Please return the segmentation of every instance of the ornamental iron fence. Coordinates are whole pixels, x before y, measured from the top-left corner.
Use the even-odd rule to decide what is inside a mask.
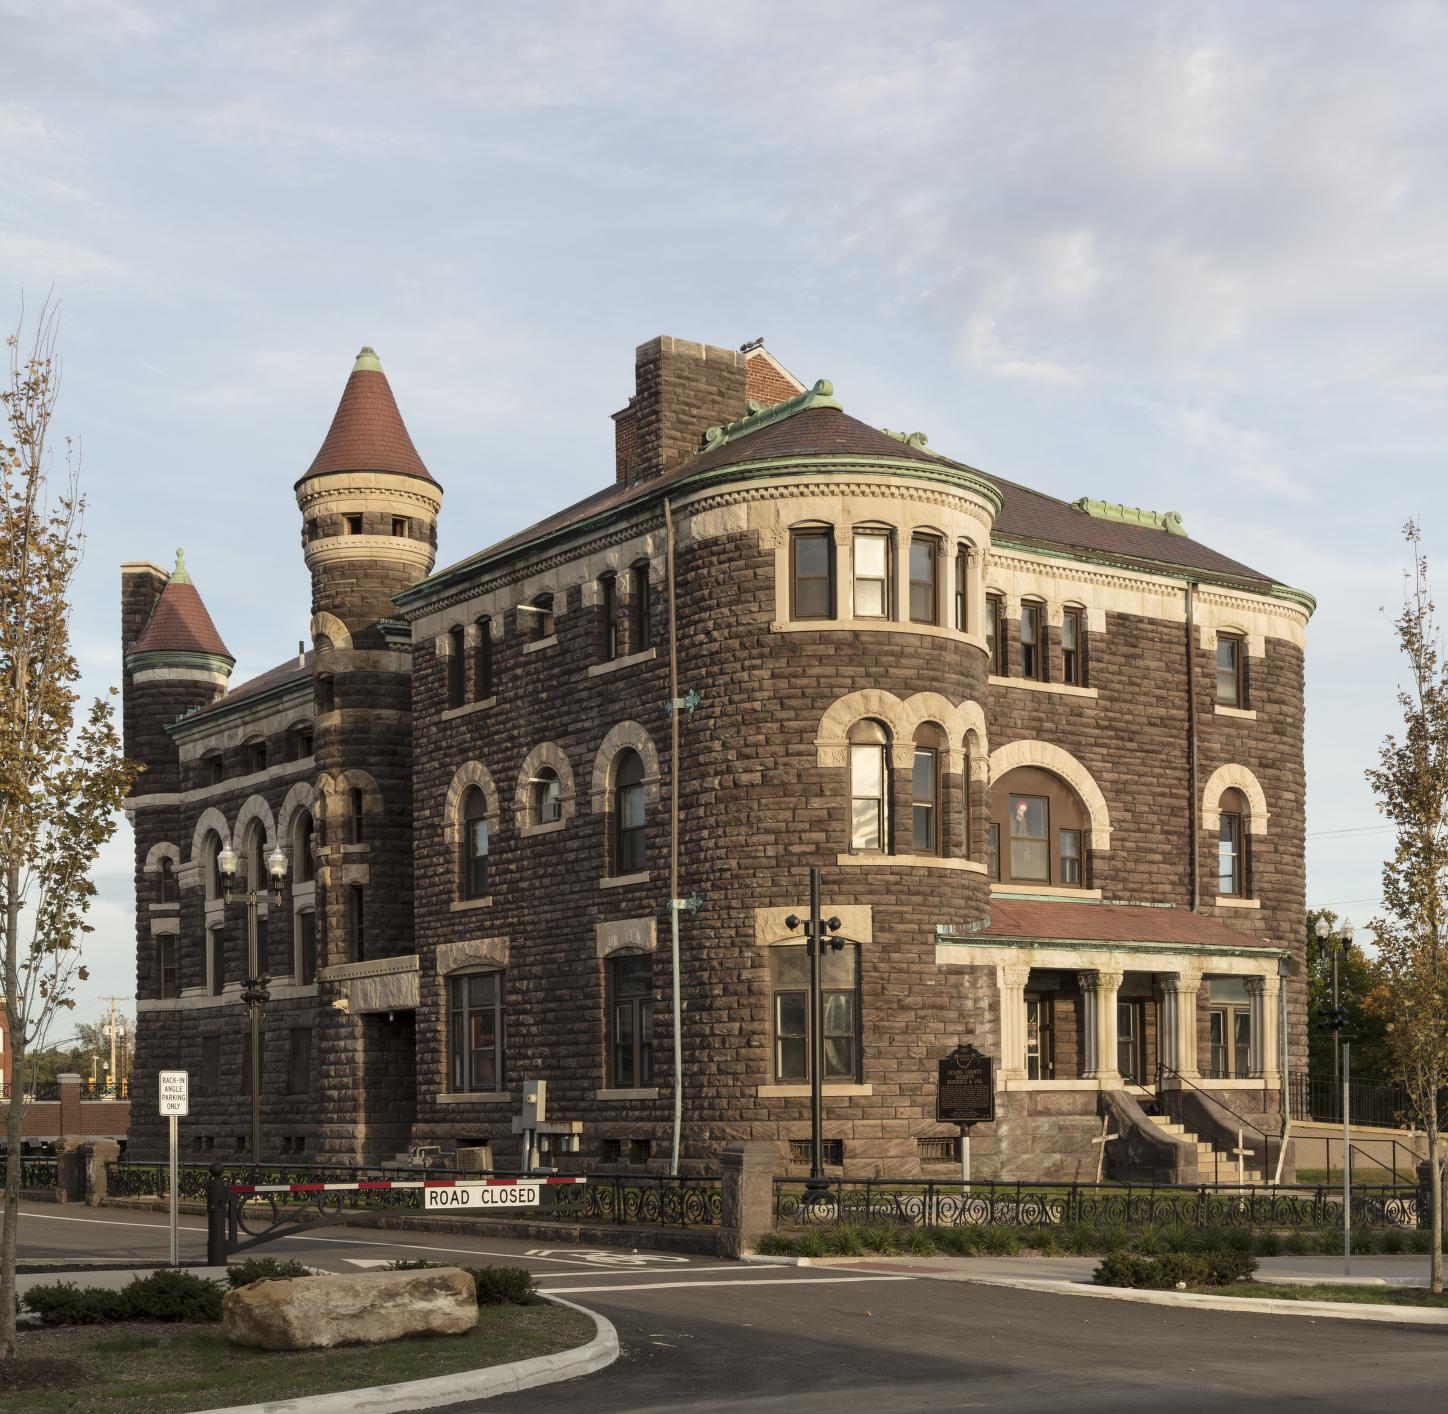
[[[58,1157],[22,1154],[20,1185],[22,1189],[39,1190],[54,1190],[60,1188],[60,1162]],[[3,1170],[4,1157],[0,1157],[0,1170]]]
[[[1188,1186],[1073,1183],[1056,1185],[1018,1182],[866,1179],[828,1179],[818,1188],[800,1179],[775,1179],[774,1210],[777,1225],[799,1227],[876,1223],[910,1226],[1059,1226],[1074,1224],[1126,1227],[1169,1226],[1312,1230],[1342,1226],[1342,1189],[1325,1186],[1207,1184]],[[1351,1191],[1353,1226],[1413,1228],[1418,1225],[1419,1195],[1415,1185],[1359,1186]]]
[[[674,1227],[718,1226],[722,1211],[719,1175],[683,1176],[622,1173],[589,1173],[585,1184],[549,1188],[544,1206],[526,1211],[528,1219]],[[512,1171],[419,1169],[403,1166],[286,1165],[274,1166],[222,1165],[222,1176],[228,1184],[263,1185],[310,1185],[356,1183],[392,1179],[445,1178],[458,1180],[529,1177]],[[119,1160],[107,1164],[107,1193],[113,1197],[168,1197],[169,1177],[167,1164]],[[417,1190],[380,1189],[349,1194],[347,1206],[353,1209],[418,1209]],[[178,1166],[178,1197],[205,1200],[212,1173],[210,1164],[187,1163]],[[306,1193],[268,1195],[268,1201],[287,1207],[304,1207],[315,1200]]]

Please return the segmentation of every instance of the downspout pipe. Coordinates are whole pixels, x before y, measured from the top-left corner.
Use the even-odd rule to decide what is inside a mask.
[[[673,1111],[670,1164],[670,1175],[678,1176],[679,1166],[683,1100],[682,1093],[682,1057],[680,928],[679,913],[685,902],[679,896],[679,797],[680,717],[677,662],[677,628],[674,531],[671,504],[667,497],[663,504],[666,533],[666,570],[669,610],[670,782],[670,849],[669,906],[671,930],[671,980],[673,1071]]]
[[[1190,908],[1193,913],[1200,912],[1200,882],[1199,855],[1201,827],[1197,788],[1198,766],[1198,742],[1194,652],[1195,639],[1194,600],[1197,583],[1189,580],[1185,590],[1185,652],[1187,695],[1187,747],[1188,817],[1190,824],[1189,850]]]

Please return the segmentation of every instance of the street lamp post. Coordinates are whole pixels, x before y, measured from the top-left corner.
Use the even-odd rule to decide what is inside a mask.
[[[855,940],[837,935],[842,921],[837,917],[823,918],[821,903],[821,870],[816,867],[810,869],[810,899],[809,916],[803,923],[810,969],[810,1003],[808,1008],[811,1127],[811,1166],[808,1187],[817,1190],[825,1186],[822,1160],[822,1083],[824,1064],[824,1031],[822,975],[824,950],[838,951]],[[794,932],[803,921],[795,914],[785,919],[785,926]]]
[[[1343,1130],[1343,1249],[1345,1274],[1351,1275],[1351,1173],[1352,1161],[1350,1087],[1350,1043],[1342,1039],[1345,1021],[1339,990],[1339,960],[1353,945],[1353,928],[1350,922],[1345,922],[1337,934],[1333,936],[1325,919],[1319,918],[1314,929],[1319,950],[1330,945],[1332,972],[1332,1004],[1325,1009],[1327,1022],[1334,1035],[1333,1057],[1335,1083],[1340,1076]]]
[[[1339,958],[1353,946],[1354,931],[1351,922],[1345,922],[1337,934],[1333,935],[1325,918],[1318,918],[1314,929],[1319,956],[1324,949],[1330,951],[1332,998],[1330,1007],[1320,1009],[1323,1018],[1334,1037],[1333,1052],[1333,1076],[1335,1084],[1340,1078],[1340,1057],[1341,1037],[1345,1022],[1344,1010],[1341,1005],[1339,983]]]
[[[257,929],[257,904],[267,901],[279,907],[282,902],[287,870],[287,858],[277,845],[265,859],[271,887],[269,892],[257,891],[254,886],[260,881],[252,880],[252,891],[238,894],[233,891],[237,867],[237,854],[228,844],[216,857],[226,906],[238,901],[246,903],[248,926],[248,965],[241,998],[248,1009],[250,1036],[251,1158],[253,1165],[261,1164],[260,1115],[261,1068],[261,1008],[270,999],[266,987],[271,978],[260,974]]]

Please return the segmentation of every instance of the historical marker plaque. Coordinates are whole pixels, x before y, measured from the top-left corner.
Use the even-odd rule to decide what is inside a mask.
[[[942,1122],[966,1125],[992,1122],[995,1117],[995,1096],[992,1059],[970,1045],[963,1045],[938,1063],[937,1119]]]

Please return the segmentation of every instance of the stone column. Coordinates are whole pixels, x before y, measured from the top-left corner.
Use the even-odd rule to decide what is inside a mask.
[[[1164,1034],[1158,1050],[1164,1063],[1186,1079],[1197,1079],[1199,1075],[1197,1056],[1197,1022],[1196,1003],[1201,981],[1200,973],[1181,973],[1162,977]]]
[[[1117,998],[1123,976],[1121,972],[1096,971],[1079,973],[1078,981],[1086,1000],[1085,1032],[1086,1046],[1084,1077],[1115,1083],[1121,1081],[1117,1065]]]
[[[773,1182],[776,1171],[781,1165],[779,1145],[764,1141],[740,1141],[726,1145],[721,1156],[721,1223],[718,1241],[718,1256],[736,1259],[756,1250],[759,1240],[774,1228]]]
[[[1000,1015],[1000,1075],[1002,1079],[1027,1079],[1025,1036],[1026,1017],[1024,993],[1031,969],[1027,966],[1015,965],[1003,965],[997,967]]]
[[[1277,975],[1247,977],[1246,986],[1249,995],[1251,1012],[1251,1073],[1272,1084],[1280,1084],[1280,1059],[1279,1016],[1281,979]]]

